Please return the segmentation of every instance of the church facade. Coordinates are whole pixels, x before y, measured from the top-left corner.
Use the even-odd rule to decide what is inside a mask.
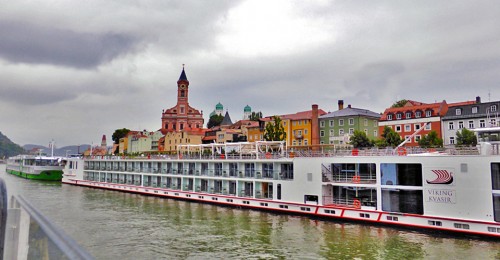
[[[180,131],[187,129],[196,129],[203,128],[204,121],[202,112],[194,108],[189,105],[189,82],[186,75],[185,71],[183,67],[179,80],[177,82],[177,104],[173,107],[162,111],[162,119],[161,117],[162,124],[161,131],[164,135],[169,132]]]

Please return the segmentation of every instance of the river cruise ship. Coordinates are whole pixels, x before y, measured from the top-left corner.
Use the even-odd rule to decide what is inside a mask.
[[[64,165],[63,164],[64,160],[59,157],[45,156],[23,155],[18,155],[7,159],[6,168],[6,172],[23,178],[41,180],[60,181],[62,178]]]
[[[324,150],[320,147],[309,150],[287,150],[283,142],[257,142],[249,143],[194,145],[180,145],[176,156],[143,156],[134,158],[113,156],[77,158],[68,159],[62,183],[172,198],[288,213],[296,213],[313,216],[403,226],[421,229],[429,229],[495,237],[500,237],[500,160],[498,144],[483,143],[477,148],[466,150],[447,149],[439,152],[420,149],[399,148],[395,149],[345,150]]]

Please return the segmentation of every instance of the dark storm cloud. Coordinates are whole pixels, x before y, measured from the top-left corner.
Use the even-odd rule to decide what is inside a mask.
[[[77,68],[92,68],[104,63],[108,62],[120,55],[129,52],[137,44],[137,40],[133,37],[128,35],[112,33],[82,33],[70,30],[62,30],[29,23],[5,21],[0,20],[0,57],[14,63],[43,64],[49,64],[59,66],[67,66]]]

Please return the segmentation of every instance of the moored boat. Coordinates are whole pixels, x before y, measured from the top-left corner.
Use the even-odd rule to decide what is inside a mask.
[[[75,158],[68,159],[63,178],[63,183],[164,197],[289,213],[403,226],[495,237],[500,237],[500,158],[497,144],[483,143],[478,149],[459,150],[451,149],[439,152],[407,149],[402,154],[401,149],[333,150],[288,151],[282,142],[241,143],[200,145],[183,145],[178,147],[178,153],[175,157],[159,156],[147,156],[134,158],[114,156]]]
[[[64,164],[64,160],[60,157],[37,156],[31,155],[18,155],[7,159],[6,172],[23,178],[30,179],[40,180],[59,181],[62,179]]]

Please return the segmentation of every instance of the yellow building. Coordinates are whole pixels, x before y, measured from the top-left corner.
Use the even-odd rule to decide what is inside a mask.
[[[164,139],[164,152],[174,153],[177,152],[177,145],[194,144],[202,144],[202,139],[204,136],[205,130],[199,129],[185,129],[181,131],[167,132]]]
[[[293,114],[289,114],[280,116],[285,131],[287,135],[286,138],[286,142],[287,146],[308,146],[312,144],[313,128],[312,122],[313,116],[313,110],[307,110],[309,111],[304,111]],[[326,112],[320,109],[317,111],[319,116],[326,114]],[[314,130],[318,132],[318,129]]]

